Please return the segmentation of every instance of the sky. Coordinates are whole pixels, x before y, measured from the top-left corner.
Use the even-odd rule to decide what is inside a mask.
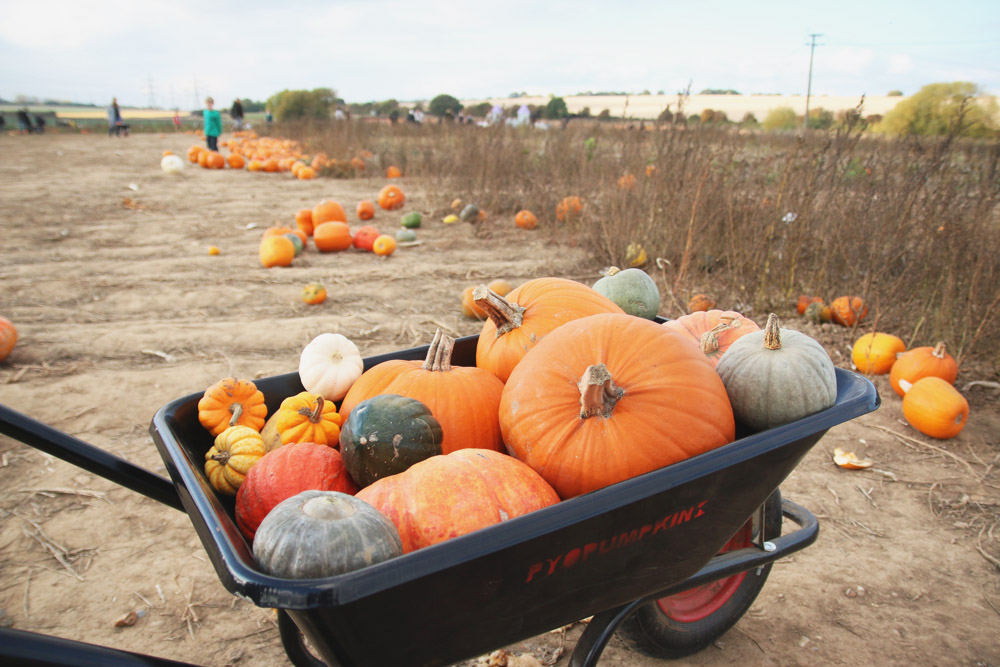
[[[928,83],[970,81],[991,94],[1000,94],[1000,0],[904,0],[760,2],[721,0],[612,0],[472,2],[372,0],[283,1],[103,0],[47,0],[42,4],[0,0],[0,97],[13,102],[18,96],[105,105],[115,96],[123,106],[194,109],[209,95],[225,108],[237,97],[262,101],[282,90],[330,88],[348,102],[428,100],[443,92],[464,100],[504,97],[513,92],[565,96],[587,91],[662,92],[672,95],[684,90],[729,89],[746,94],[806,94],[812,53],[812,95],[883,95],[895,89],[909,95]]]

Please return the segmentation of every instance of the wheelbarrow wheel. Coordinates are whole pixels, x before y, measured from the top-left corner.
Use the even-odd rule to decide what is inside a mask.
[[[660,659],[677,659],[699,652],[714,642],[728,631],[750,607],[761,590],[770,572],[771,563],[761,568],[738,574],[641,605],[617,629],[617,634],[638,652]],[[782,524],[781,495],[776,489],[764,504],[765,536],[779,536]],[[750,519],[720,551],[725,552],[750,546],[753,542],[753,527]]]

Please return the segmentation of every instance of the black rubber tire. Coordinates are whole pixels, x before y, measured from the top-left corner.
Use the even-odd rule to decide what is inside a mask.
[[[686,657],[702,650],[724,635],[748,610],[763,587],[771,569],[771,563],[762,568],[748,571],[740,585],[720,608],[705,618],[691,622],[683,622],[672,619],[662,610],[655,600],[638,607],[635,612],[623,621],[616,631],[617,635],[636,651],[648,656],[661,659],[676,659]],[[780,536],[782,523],[781,498],[779,490],[775,490],[765,503],[765,536]]]

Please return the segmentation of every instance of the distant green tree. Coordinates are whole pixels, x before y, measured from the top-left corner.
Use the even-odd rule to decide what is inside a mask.
[[[245,113],[258,112],[264,111],[266,107],[266,101],[255,101],[244,97],[241,101]]]
[[[552,96],[549,100],[545,107],[544,116],[547,119],[558,119],[567,117],[569,114],[565,100],[561,97]]]
[[[796,113],[791,107],[783,106],[770,110],[765,117],[762,123],[763,128],[770,131],[777,130],[793,130],[797,128],[799,123]]]
[[[611,118],[611,114],[610,109],[605,108],[597,115],[598,120],[608,120]]]
[[[898,90],[891,90],[886,94],[889,96],[901,96],[903,95],[902,91]]]
[[[298,119],[308,118],[325,119],[329,118],[331,109],[338,99],[334,91],[328,88],[319,88],[311,91],[301,90],[284,90],[270,97],[267,104],[272,110],[276,121],[281,122]]]
[[[674,118],[674,114],[670,110],[668,106],[660,113],[657,119],[660,122],[672,122]]]
[[[913,134],[920,135],[949,135],[972,137],[986,137],[997,133],[997,99],[983,94],[975,84],[968,82],[926,84],[915,94],[901,101],[888,111],[875,129],[880,132],[891,135]]]
[[[834,114],[830,111],[820,108],[810,109],[808,127],[811,129],[828,129],[833,125],[834,119]]]
[[[467,109],[468,114],[480,118],[484,118],[491,110],[493,105],[488,102],[482,102]]]
[[[760,124],[756,117],[753,113],[748,111],[744,115],[741,121],[741,125],[755,127]]]
[[[393,111],[399,111],[400,105],[396,99],[391,98],[387,100],[375,103],[374,108],[381,115],[388,116]]]
[[[432,99],[429,104],[428,109],[429,113],[435,116],[442,117],[450,110],[453,114],[457,114],[462,110],[463,106],[457,98],[447,94],[440,94]]]

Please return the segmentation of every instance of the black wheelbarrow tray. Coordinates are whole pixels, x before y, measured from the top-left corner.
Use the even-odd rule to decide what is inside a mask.
[[[173,483],[97,450],[97,459],[77,452],[80,441],[63,446],[38,431],[50,427],[5,424],[7,434],[146,495],[187,512],[224,587],[234,595],[278,612],[279,628],[286,654],[295,665],[448,665],[592,616],[572,655],[571,665],[594,665],[617,626],[643,604],[728,579],[737,582],[742,573],[767,571],[771,562],[813,543],[819,526],[811,512],[775,494],[780,484],[829,428],[879,408],[880,399],[872,383],[854,372],[837,368],[837,400],[832,407],[786,425],[756,433],[739,429],[735,442],[675,464],[442,543],[352,572],[324,579],[292,580],[270,577],[255,566],[251,548],[235,524],[233,499],[215,494],[203,471],[204,455],[213,441],[196,416],[200,392],[171,401],[156,413],[149,430]],[[284,398],[303,391],[297,372],[255,380],[272,414]],[[773,493],[779,500],[778,526],[783,515],[799,525],[795,531],[764,536],[764,506]],[[476,335],[456,340],[453,364],[474,366]],[[389,359],[424,359],[427,346],[366,358],[365,369]],[[749,606],[747,601],[725,625],[728,629]],[[734,535],[753,526],[746,540],[734,542]]]

